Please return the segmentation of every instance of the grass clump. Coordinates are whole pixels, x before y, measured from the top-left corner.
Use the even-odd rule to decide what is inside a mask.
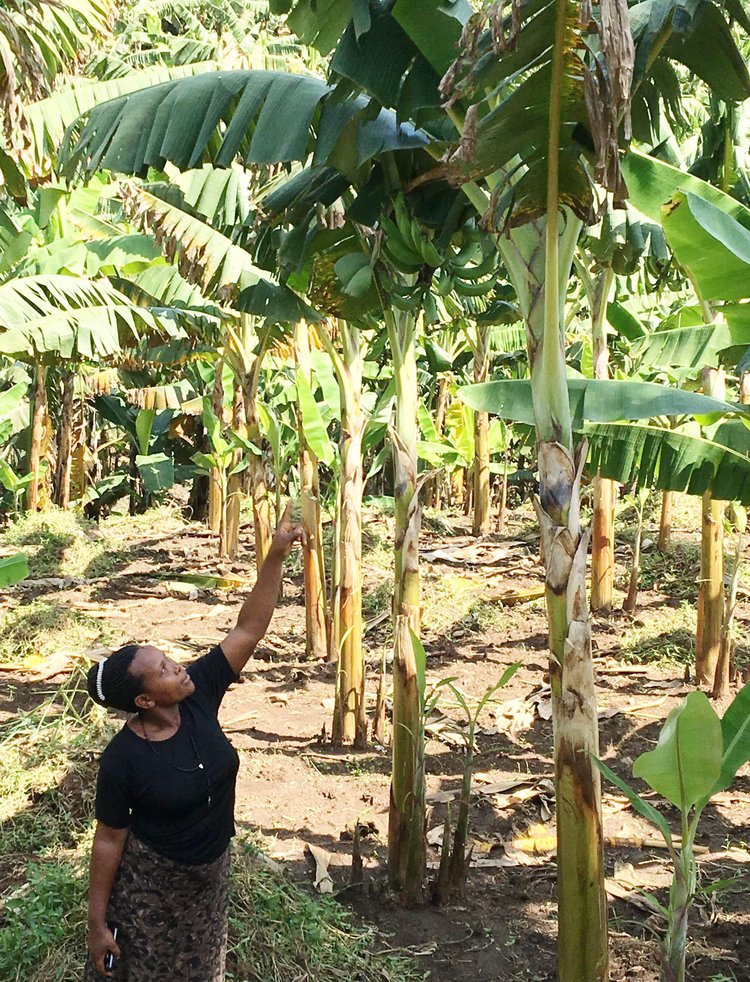
[[[697,614],[694,608],[684,600],[679,608],[660,608],[658,617],[640,626],[633,627],[626,636],[618,658],[626,663],[639,664],[693,664]]]
[[[0,662],[15,662],[32,655],[44,657],[61,650],[73,653],[82,652],[102,637],[103,624],[62,603],[38,599],[8,612],[0,623]]]
[[[665,555],[655,549],[642,554],[640,567],[639,584],[640,588],[646,590],[659,590],[673,598],[683,600],[696,598],[700,573],[700,545],[696,543],[682,543],[676,545]]]
[[[2,900],[0,911],[0,978],[9,982],[77,982],[82,976],[85,942],[86,908],[86,879],[81,858],[69,857],[61,860],[28,863],[24,884]]]
[[[39,513],[27,513],[8,528],[2,538],[3,543],[21,548],[28,555],[31,578],[65,577],[78,578],[95,578],[110,572],[125,560],[124,553],[114,549],[111,540],[92,523],[85,521],[72,512],[59,510]]]
[[[287,874],[265,862],[254,845],[245,839],[236,843],[230,897],[230,934],[227,978],[237,982],[286,982],[293,979],[335,982],[343,978],[362,982],[415,982],[426,977],[412,960],[392,955],[378,955],[374,950],[375,931],[355,925],[352,915],[333,898],[312,896],[295,884]]]

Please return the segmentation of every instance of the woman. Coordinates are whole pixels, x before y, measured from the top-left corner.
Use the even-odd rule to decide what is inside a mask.
[[[224,979],[230,839],[234,834],[233,809],[239,757],[217,723],[218,708],[229,685],[236,680],[268,626],[278,598],[284,558],[302,535],[300,527],[291,523],[291,502],[277,529],[256,584],[241,609],[236,627],[213,650],[184,669],[152,646],[126,646],[90,669],[88,691],[97,703],[134,714],[106,748],[101,758],[96,797],[96,826],[91,857],[88,921],[89,957],[84,978],[88,982],[108,977],[124,982],[220,982]]]

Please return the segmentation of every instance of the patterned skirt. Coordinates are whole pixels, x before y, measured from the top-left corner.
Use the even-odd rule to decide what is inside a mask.
[[[118,926],[118,943],[122,954],[108,982],[223,982],[225,969],[230,852],[229,848],[216,860],[205,865],[189,866],[161,856],[130,834],[127,840],[108,906],[107,922]],[[106,977],[99,974],[88,960],[83,982],[104,982]]]

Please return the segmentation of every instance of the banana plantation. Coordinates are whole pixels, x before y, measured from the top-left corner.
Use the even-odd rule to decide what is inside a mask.
[[[750,559],[745,540],[750,487],[750,13],[742,0],[73,0],[6,0],[0,11],[0,908],[0,980],[80,980],[86,949],[86,890],[98,756],[119,724],[85,697],[88,667],[126,643],[151,644],[185,664],[221,641],[264,565],[288,500],[305,535],[288,561],[273,624],[220,710],[223,728],[240,754],[226,977],[240,982],[457,979],[672,982],[749,980],[750,746]]]

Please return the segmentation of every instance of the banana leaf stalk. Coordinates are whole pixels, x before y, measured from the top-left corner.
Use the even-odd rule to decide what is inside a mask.
[[[648,498],[648,488],[639,488],[636,493],[635,497],[637,517],[635,536],[628,590],[626,597],[623,603],[623,611],[632,613],[636,610],[638,594],[643,527],[645,506]]]
[[[435,422],[435,428],[438,438],[442,438],[450,393],[450,380],[448,374],[441,374],[438,379],[437,388]],[[427,482],[425,488],[425,506],[440,509],[442,501],[442,489],[444,481],[443,473],[438,473]]]
[[[417,481],[417,435],[418,397],[416,351],[418,315],[385,307],[384,314],[393,361],[396,390],[395,425],[390,430],[394,468],[395,543],[393,702],[393,749],[388,838],[388,869],[391,888],[402,891],[406,904],[421,901],[425,866],[423,751],[424,736],[421,725],[420,691],[411,632],[418,637],[420,628],[420,593],[418,544],[421,519]]]
[[[242,449],[235,450],[230,466],[230,474],[227,480],[224,513],[224,544],[226,557],[233,559],[238,555],[239,546],[240,517],[243,480],[242,472],[231,473],[242,462]],[[243,390],[240,383],[235,380],[233,396],[232,425],[234,432],[242,438],[247,438],[247,429],[244,406]]]
[[[267,328],[259,341],[257,353],[252,353],[252,346],[256,339],[253,329],[253,319],[247,315],[242,316],[242,338],[230,330],[229,337],[237,363],[235,374],[239,373],[243,392],[247,440],[259,448],[263,445],[258,410],[258,388],[263,361],[268,348],[270,332]],[[272,537],[270,500],[266,482],[264,457],[253,453],[250,458],[248,473],[253,514],[256,571],[259,572],[268,553]]]
[[[718,699],[726,696],[729,692],[735,619],[745,533],[747,524],[747,513],[741,506],[733,505],[731,509],[737,529],[737,533],[729,583],[726,593],[725,614],[722,632],[720,652],[714,679],[713,697]]]
[[[323,546],[318,459],[310,448],[305,436],[302,415],[298,413],[300,483],[301,499],[301,519],[306,541],[303,547],[303,561],[305,592],[306,636],[306,657],[321,661],[327,657],[328,630],[326,606],[325,567]],[[294,350],[297,369],[310,384],[312,380],[309,328],[306,322],[301,320],[294,327]]]

